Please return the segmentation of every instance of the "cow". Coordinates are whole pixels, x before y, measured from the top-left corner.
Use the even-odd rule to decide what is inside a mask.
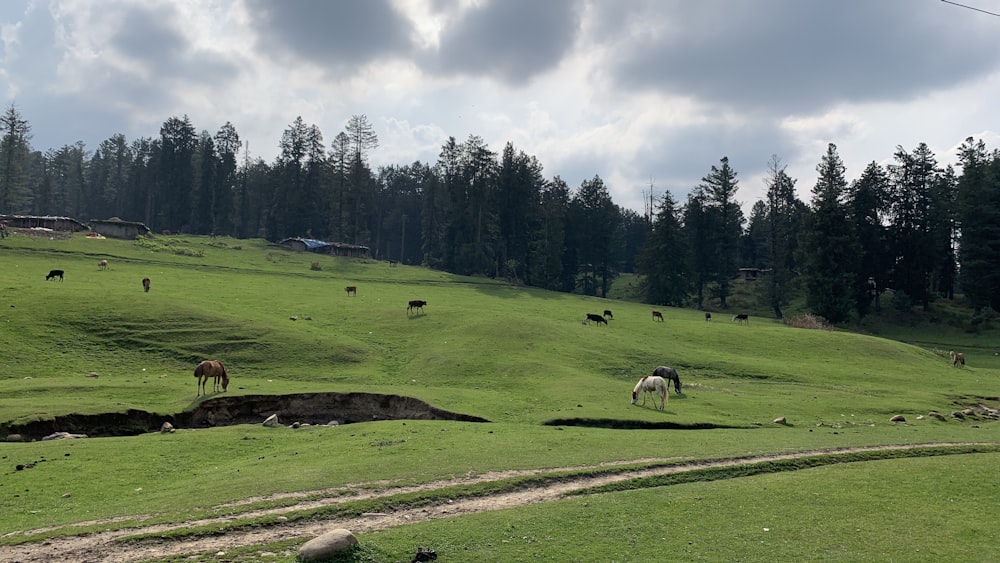
[[[409,314],[411,310],[415,312],[418,308],[423,313],[423,308],[428,302],[424,300],[412,300],[408,302],[407,314]]]
[[[733,320],[739,324],[749,323],[748,316],[747,314],[736,314],[738,315],[734,315]]]
[[[150,290],[151,281],[149,277],[144,277],[142,281],[142,285],[144,289],[145,292],[149,292]]]
[[[103,259],[98,262],[98,269],[101,270],[106,270],[108,267],[108,261],[105,259]]]
[[[356,296],[357,291],[357,287],[355,286],[348,286],[346,287],[345,288],[345,292],[349,295],[354,295]]]
[[[659,311],[654,310],[653,312],[652,310],[652,317],[654,321],[658,320],[663,323],[664,319],[662,313]]]
[[[599,325],[603,323],[603,324],[608,325],[607,320],[602,316],[598,314],[587,313],[586,318],[584,322],[588,324],[591,320],[595,322]]]
[[[613,319],[613,315],[611,310],[604,310],[603,315],[606,319],[614,320]]]
[[[58,277],[60,281],[64,281],[64,271],[60,269],[58,270],[51,270],[45,277],[46,281],[53,279]]]
[[[706,322],[710,322],[712,320],[712,316],[710,312],[705,312],[705,320]]]

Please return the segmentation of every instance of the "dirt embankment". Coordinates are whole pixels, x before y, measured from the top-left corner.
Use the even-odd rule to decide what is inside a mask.
[[[57,432],[86,435],[90,437],[131,436],[159,430],[164,422],[169,422],[176,428],[205,428],[238,424],[258,424],[275,413],[282,423],[327,424],[333,422],[340,424],[400,419],[478,422],[490,422],[484,418],[441,410],[413,397],[365,393],[334,393],[330,392],[281,395],[248,395],[215,397],[203,401],[194,410],[171,415],[158,414],[132,409],[122,413],[109,413],[92,415],[70,414],[20,425],[0,425],[0,438],[16,433],[24,440],[38,440]]]

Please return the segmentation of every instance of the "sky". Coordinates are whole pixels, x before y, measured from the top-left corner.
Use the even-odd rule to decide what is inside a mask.
[[[836,145],[851,181],[870,163],[891,164],[899,146],[908,152],[925,142],[943,165],[956,164],[955,150],[968,136],[983,140],[991,150],[1000,144],[1000,0],[570,0],[1,0],[0,9],[0,102],[14,105],[31,126],[33,149],[45,151],[82,141],[90,151],[118,133],[130,140],[157,136],[166,119],[187,115],[197,131],[215,132],[231,121],[253,158],[274,161],[282,134],[298,118],[319,128],[328,147],[352,116],[366,115],[380,143],[368,156],[373,167],[435,162],[449,136],[461,143],[476,135],[499,155],[507,144],[539,160],[546,178],[561,177],[573,189],[599,175],[617,205],[643,213],[645,199],[668,192],[680,203],[725,156],[739,176],[736,197],[746,210],[765,195],[769,166],[775,157],[795,181],[798,197],[809,202],[819,163],[830,142]]]

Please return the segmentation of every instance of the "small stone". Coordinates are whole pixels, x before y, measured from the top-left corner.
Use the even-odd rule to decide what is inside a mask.
[[[894,422],[899,423],[906,422],[905,416],[901,415],[896,415],[890,418],[890,422]]]
[[[786,417],[782,416],[777,418],[773,420],[773,423],[778,424],[783,424],[781,425],[787,424],[787,422]]]

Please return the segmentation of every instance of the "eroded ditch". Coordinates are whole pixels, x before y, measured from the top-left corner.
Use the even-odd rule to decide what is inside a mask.
[[[131,409],[125,412],[88,415],[80,414],[63,415],[19,425],[0,425],[0,436],[18,435],[25,441],[38,440],[58,432],[86,435],[90,437],[131,436],[159,430],[165,421],[177,428],[197,429],[240,424],[259,424],[274,413],[283,424],[297,422],[305,424],[324,425],[333,422],[344,424],[382,420],[438,420],[487,423],[491,421],[480,417],[438,409],[420,400],[408,396],[361,393],[337,393],[329,392],[280,395],[253,395],[214,397],[203,401],[193,410],[171,415],[152,413],[143,410]]]

